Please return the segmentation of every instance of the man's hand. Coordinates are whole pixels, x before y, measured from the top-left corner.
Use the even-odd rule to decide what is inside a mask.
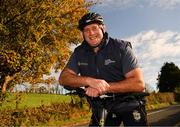
[[[90,87],[86,88],[85,87],[86,95],[87,95],[91,97],[98,97],[99,95],[99,93],[97,89]]]
[[[96,94],[96,91],[94,90],[95,88],[97,91],[100,96],[101,95],[105,93],[109,90],[110,85],[104,80],[100,79],[89,78],[88,77],[86,81],[89,87],[87,87],[91,90],[86,89],[89,91],[94,91]],[[90,88],[94,88],[94,89],[92,89]]]

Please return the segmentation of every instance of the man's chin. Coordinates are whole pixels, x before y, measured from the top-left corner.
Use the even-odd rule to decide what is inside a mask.
[[[92,48],[93,47],[97,47],[100,43],[94,42],[96,43],[91,43]]]

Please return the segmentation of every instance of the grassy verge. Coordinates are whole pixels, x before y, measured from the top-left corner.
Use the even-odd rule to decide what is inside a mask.
[[[91,112],[89,112],[89,113],[82,117],[78,118],[72,118],[68,120],[60,121],[52,121],[49,123],[44,125],[47,126],[52,126],[57,125],[70,127],[71,126],[76,126],[85,124],[89,123],[91,116]]]
[[[17,100],[19,101],[18,106],[18,110],[9,110],[3,112],[3,109],[0,116],[0,120],[6,120],[2,125],[10,126],[10,125],[35,126],[75,126],[80,124],[82,125],[85,123],[89,123],[90,118],[91,114],[88,103],[84,99],[77,96],[53,95],[55,94],[28,94],[23,93],[19,94],[10,94],[5,104],[3,104],[3,107],[7,109],[15,109],[17,104],[16,102]],[[169,105],[176,104],[174,100],[174,94],[170,93],[160,93],[158,94],[154,93],[147,97],[146,100],[147,100],[146,109],[149,110],[157,109],[169,106]],[[60,103],[58,104],[52,104],[54,103]],[[36,108],[31,108],[33,107],[38,107]]]
[[[18,93],[20,94],[14,93],[10,93],[8,97],[6,102],[3,104],[1,108],[3,109],[8,108],[15,109],[17,106],[18,104],[18,108],[23,109],[25,107],[37,107],[43,105],[49,105],[56,102],[59,103],[64,103],[62,102],[69,103],[71,101],[71,97],[69,96],[64,95],[48,94],[43,94],[27,93],[29,94],[25,93]]]
[[[168,107],[168,106],[177,104],[177,102],[168,103],[164,102],[165,103],[154,104],[146,106],[146,108],[149,112],[151,110],[158,109]]]

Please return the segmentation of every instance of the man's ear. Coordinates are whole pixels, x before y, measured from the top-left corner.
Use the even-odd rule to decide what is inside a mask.
[[[104,25],[100,25],[100,27],[103,31],[105,34],[106,30],[106,26]]]

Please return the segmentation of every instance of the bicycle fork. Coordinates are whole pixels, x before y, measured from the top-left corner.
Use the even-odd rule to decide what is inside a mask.
[[[105,123],[108,111],[107,113],[107,110],[104,108],[103,107],[101,114],[100,120],[99,123],[100,127],[104,127],[105,125]]]

